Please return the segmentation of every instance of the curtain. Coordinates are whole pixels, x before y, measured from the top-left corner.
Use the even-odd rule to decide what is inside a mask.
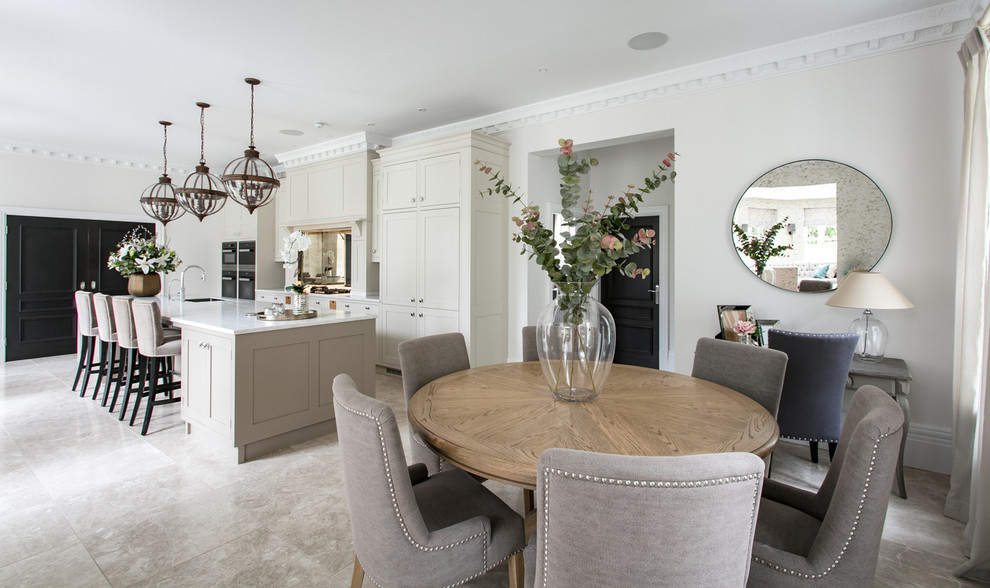
[[[954,569],[955,575],[990,582],[990,445],[985,424],[988,413],[988,335],[990,331],[990,217],[990,180],[987,87],[988,43],[986,33],[979,27],[966,38],[959,53],[965,72],[964,132],[960,189],[960,211],[957,250],[953,384],[954,419],[953,460],[950,488],[944,514],[967,523],[964,533],[967,560]]]

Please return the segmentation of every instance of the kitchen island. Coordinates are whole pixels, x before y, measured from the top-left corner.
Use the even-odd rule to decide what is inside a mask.
[[[262,303],[226,299],[206,302],[169,302],[162,306],[163,316],[182,331],[181,381],[182,385],[181,409],[187,432],[214,439],[234,450],[239,464],[269,452],[332,432],[334,428],[332,381],[337,374],[346,373],[353,378],[361,391],[370,396],[375,395],[375,318],[366,315],[334,310],[319,313],[316,318],[302,320],[268,321],[258,319],[255,313],[266,306]]]

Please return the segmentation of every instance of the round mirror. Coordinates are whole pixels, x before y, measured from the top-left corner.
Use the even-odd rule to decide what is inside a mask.
[[[826,160],[800,160],[774,168],[754,181],[739,199],[732,220],[733,243],[741,260],[749,270],[766,282],[782,289],[799,292],[832,291],[851,270],[871,270],[883,255],[889,242],[892,223],[889,205],[882,191],[869,177],[848,165]]]

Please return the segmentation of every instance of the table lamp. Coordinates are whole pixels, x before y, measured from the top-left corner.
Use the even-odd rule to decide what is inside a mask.
[[[863,315],[850,324],[849,331],[859,334],[860,338],[855,357],[867,361],[881,361],[884,357],[888,336],[887,328],[881,321],[873,316],[871,309],[901,309],[912,308],[913,304],[882,274],[868,271],[852,271],[843,280],[833,295],[826,301],[826,305],[837,307],[864,309]]]

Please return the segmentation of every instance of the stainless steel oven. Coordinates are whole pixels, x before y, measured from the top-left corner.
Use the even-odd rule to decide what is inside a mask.
[[[256,245],[255,241],[222,242],[221,291],[221,296],[228,298],[234,298],[244,300],[255,300],[255,261]]]
[[[237,274],[236,270],[223,269],[222,271],[221,282],[221,296],[225,298],[237,298],[238,290]]]
[[[221,247],[222,249],[222,266],[228,267],[232,266],[236,267],[238,260],[238,246],[237,242],[223,242]]]
[[[237,298],[243,300],[255,300],[255,272],[251,270],[249,271],[239,271],[237,279]]]

